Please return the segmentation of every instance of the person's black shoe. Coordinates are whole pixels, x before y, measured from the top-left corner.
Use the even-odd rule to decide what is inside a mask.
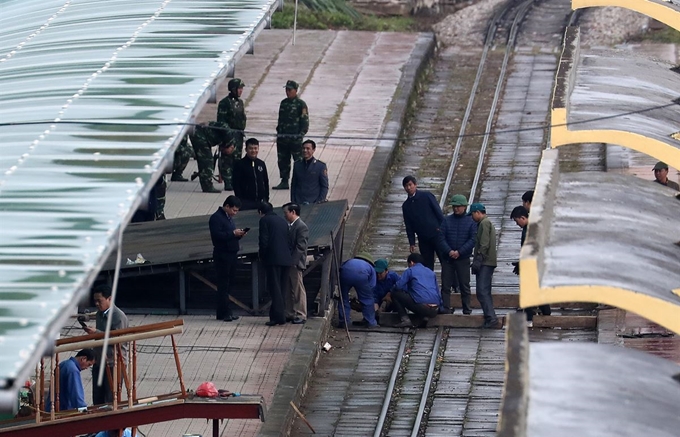
[[[203,188],[202,191],[206,193],[221,193],[222,191],[218,189],[211,185],[210,187]]]
[[[399,328],[410,328],[414,326],[408,317],[403,317],[405,318],[401,318],[401,322],[395,325],[394,326],[394,327]]]
[[[190,178],[192,180],[190,181],[194,181],[197,178],[199,177],[199,172],[193,172]]]
[[[292,317],[286,317],[285,321],[287,322],[285,323],[289,323],[293,322],[294,318]]]
[[[280,322],[281,321],[269,321],[265,323],[266,326],[270,326],[283,325],[287,322],[284,321]]]
[[[227,316],[222,319],[226,322],[229,322],[238,320],[240,318],[239,316],[229,315]]]
[[[188,179],[183,177],[182,174],[177,173],[173,173],[171,177],[171,181],[182,182],[187,182],[188,180]]]
[[[499,319],[494,320],[494,321],[486,323],[486,322],[482,325],[482,329],[502,329],[503,325],[501,320]]]
[[[473,312],[470,310],[463,310],[463,314],[465,315],[469,315]]]
[[[298,325],[299,324],[305,324],[306,322],[306,320],[299,317],[297,317],[290,323]]]
[[[277,185],[271,188],[274,190],[288,190],[289,188],[289,184],[287,179],[285,180],[281,180],[281,182]]]

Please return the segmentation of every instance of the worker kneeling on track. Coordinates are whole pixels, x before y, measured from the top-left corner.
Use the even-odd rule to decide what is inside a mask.
[[[366,253],[361,253],[354,257],[344,262],[340,268],[340,283],[342,303],[339,307],[339,318],[338,327],[343,328],[349,324],[350,320],[350,307],[349,292],[351,288],[355,289],[360,303],[363,316],[367,323],[367,328],[375,328],[379,327],[375,318],[375,309],[373,304],[374,300],[372,291],[376,284],[376,273],[374,268],[375,264],[371,255]]]
[[[390,263],[385,259],[382,258],[375,261],[376,283],[372,290],[373,296],[373,305],[375,312],[376,321],[380,323],[380,314],[383,312],[393,312],[392,302],[390,294],[399,278],[397,273],[388,269]],[[352,310],[363,313],[363,305],[358,299],[354,298],[350,300],[350,305]],[[363,320],[351,322],[354,326],[368,326],[369,324],[365,318]]]
[[[423,265],[423,257],[418,253],[411,253],[407,259],[408,268],[402,275],[395,285],[395,289],[391,294],[392,301],[394,308],[400,316],[400,322],[394,327],[414,327],[406,311],[411,310],[417,317],[421,318],[421,324],[426,324],[429,319],[435,317],[438,313],[442,302],[436,278],[436,274],[431,270]]]

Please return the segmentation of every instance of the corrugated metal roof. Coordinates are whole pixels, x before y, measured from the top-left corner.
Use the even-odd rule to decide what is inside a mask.
[[[268,22],[278,0],[221,1],[215,0],[4,0],[0,16],[0,236],[0,388],[10,389],[15,379],[23,379],[52,339],[115,245],[118,231],[126,224],[142,198],[160,174],[184,129],[179,123],[190,122],[207,99],[211,85],[231,72],[235,61],[250,48],[253,38]]]

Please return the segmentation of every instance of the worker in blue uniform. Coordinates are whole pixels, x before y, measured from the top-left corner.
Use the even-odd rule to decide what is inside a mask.
[[[386,303],[386,309],[389,309],[391,302],[391,297],[390,293],[393,289],[399,279],[399,276],[396,272],[389,270],[389,264],[387,260],[382,258],[375,261],[376,281],[376,285],[373,289],[373,292],[376,312],[381,307],[383,303]]]
[[[67,360],[59,363],[59,411],[72,410],[87,407],[85,400],[84,390],[80,373],[85,370],[91,368],[95,361],[95,352],[91,349],[83,349],[74,356]],[[52,411],[51,395],[48,393],[46,404],[46,411]]]
[[[366,253],[361,253],[354,257],[344,262],[340,268],[340,285],[342,300],[342,304],[339,308],[339,318],[338,327],[343,328],[349,324],[350,320],[350,311],[349,292],[351,288],[355,289],[358,299],[362,305],[362,313],[368,328],[374,328],[378,327],[375,315],[373,289],[376,284],[376,276],[375,265],[372,256]]]
[[[395,309],[399,315],[401,321],[395,327],[412,327],[413,325],[407,314],[407,310],[411,311],[426,323],[428,319],[436,316],[442,303],[435,273],[423,264],[423,258],[421,254],[415,253],[411,253],[407,259],[408,268],[402,275],[395,285],[395,289],[391,294],[392,301]]]

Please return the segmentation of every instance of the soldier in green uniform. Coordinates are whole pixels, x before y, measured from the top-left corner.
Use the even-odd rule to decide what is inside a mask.
[[[214,164],[212,152],[212,146],[220,141],[213,133],[213,128],[202,126],[196,126],[195,132],[189,135],[195,154],[198,166],[198,175],[203,192],[212,193],[221,193],[221,190],[213,187],[213,170]]]
[[[171,177],[171,181],[184,182],[188,181],[188,179],[183,177],[182,174],[191,158],[195,157],[192,149],[189,145],[187,140],[188,136],[185,136],[181,141],[176,150],[174,154],[173,165],[173,172]]]
[[[291,168],[291,156],[294,162],[302,159],[302,143],[304,135],[308,132],[309,124],[308,109],[306,103],[297,96],[298,84],[294,81],[288,79],[285,88],[287,98],[281,101],[279,112],[277,128],[277,151],[278,163],[281,179],[280,184],[272,188],[278,190],[289,189],[289,179]]]
[[[216,126],[227,129],[233,139],[235,148],[231,154],[221,151],[219,161],[219,171],[224,184],[225,191],[232,191],[232,169],[235,161],[241,159],[243,148],[244,131],[246,127],[246,117],[244,103],[241,97],[245,83],[239,78],[233,78],[228,83],[229,95],[219,102],[217,112],[217,121]]]

